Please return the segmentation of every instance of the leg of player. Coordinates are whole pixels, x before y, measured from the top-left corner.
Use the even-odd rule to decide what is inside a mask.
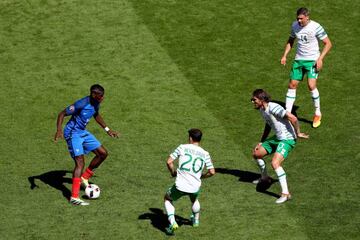
[[[192,225],[193,227],[197,227],[199,226],[200,210],[200,204],[198,200],[198,199],[193,200],[192,198],[191,202],[192,200],[192,214],[190,218],[191,218]]]
[[[177,228],[178,230],[178,225],[175,220],[175,208],[172,203],[172,202],[166,194],[164,198],[164,203],[168,218],[170,224],[168,228],[166,228],[166,231],[167,233],[172,235]]]
[[[80,199],[79,194],[80,190],[81,178],[81,174],[84,167],[84,161],[85,163],[84,156],[85,155],[82,155],[74,157],[75,166],[73,171],[72,186],[72,194],[70,199],[70,203],[71,203],[74,205],[89,205],[88,203]]]
[[[298,86],[299,82],[298,80],[292,80],[294,79],[290,80],[288,87],[288,90],[286,96],[286,110],[289,112],[291,112],[295,101],[296,99],[296,90]]]
[[[286,174],[284,170],[281,166],[281,165],[284,160],[284,156],[277,152],[275,152],[273,157],[272,160],[272,166],[276,173],[278,177],[280,184],[282,190],[281,197],[276,200],[276,203],[282,203],[288,200],[290,200],[291,196],[289,192],[286,178]]]
[[[95,155],[95,156],[92,160],[89,165],[81,176],[81,182],[84,188],[86,188],[89,184],[88,182],[91,177],[93,176],[94,172],[95,169],[100,166],[102,162],[106,159],[108,154],[106,149],[102,146],[100,146],[100,147],[93,151],[93,152]]]
[[[260,180],[265,180],[269,178],[269,177],[267,173],[265,160],[264,162],[263,157],[267,155],[267,152],[264,147],[263,147],[259,144],[254,148],[253,153],[253,157],[259,168],[261,175],[261,179],[257,179],[252,182],[255,184],[259,183]]]
[[[311,95],[313,102],[315,110],[315,113],[313,118],[313,122],[312,126],[315,128],[319,127],[321,123],[321,119],[320,102],[320,97],[319,92],[316,86],[316,82],[317,82],[315,78],[309,78],[308,81],[308,86],[309,90],[311,93]]]

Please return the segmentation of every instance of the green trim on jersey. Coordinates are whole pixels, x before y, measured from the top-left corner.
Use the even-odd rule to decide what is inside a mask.
[[[283,159],[287,158],[288,155],[290,151],[294,148],[296,144],[296,140],[279,140],[275,137],[277,136],[272,136],[264,141],[261,145],[267,152],[269,154],[273,153],[274,151],[280,154],[285,158]]]
[[[175,184],[167,190],[166,194],[172,201],[176,201],[182,197],[187,195],[189,196],[191,201],[194,202],[198,197],[200,193],[200,190],[194,193],[189,193],[181,191],[176,188]]]
[[[295,60],[293,63],[290,73],[290,79],[293,80],[302,81],[305,75],[307,75],[308,79],[317,79],[318,77],[318,72],[316,71],[316,67],[315,65],[316,61],[308,60]]]

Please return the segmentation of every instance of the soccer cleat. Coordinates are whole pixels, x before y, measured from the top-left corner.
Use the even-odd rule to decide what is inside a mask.
[[[177,230],[179,226],[178,225],[175,221],[171,226],[171,223],[167,229],[166,227],[166,233],[169,235],[174,235],[175,230]]]
[[[191,223],[192,221],[192,226],[195,227],[199,227],[199,221],[197,218],[196,220],[194,215],[193,213],[190,217]]]
[[[321,122],[321,115],[314,115],[313,120],[312,127],[314,128],[318,128],[320,126]]]
[[[71,197],[69,202],[73,205],[76,205],[85,206],[89,205],[89,203],[84,201],[79,198],[77,198]]]
[[[259,179],[253,180],[252,183],[256,185],[260,182],[260,177]]]
[[[279,204],[283,203],[291,199],[291,197],[290,193],[288,194],[282,194],[281,197],[276,200],[276,203]]]
[[[88,179],[86,179],[82,177],[81,178],[81,185],[85,190],[89,184]]]

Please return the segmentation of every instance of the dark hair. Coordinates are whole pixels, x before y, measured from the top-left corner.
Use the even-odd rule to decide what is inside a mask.
[[[270,102],[271,100],[271,96],[266,92],[262,89],[256,89],[253,93],[253,97],[259,98],[258,99],[266,102]]]
[[[310,12],[307,8],[303,7],[302,7],[298,9],[297,12],[297,16],[301,15],[308,16],[309,16]]]
[[[189,137],[193,138],[191,139],[196,142],[200,142],[202,137],[202,133],[201,130],[193,128],[189,130],[188,129]]]
[[[103,87],[102,86],[98,84],[95,84],[91,86],[90,91],[91,95],[93,93],[97,94],[104,95],[104,91],[105,91]]]

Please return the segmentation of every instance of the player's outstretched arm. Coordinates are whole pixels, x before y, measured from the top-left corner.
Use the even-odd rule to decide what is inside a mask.
[[[167,160],[167,167],[172,177],[176,177],[177,173],[174,166],[174,159],[173,159],[169,156]]]
[[[322,40],[322,41],[324,45],[324,47],[319,58],[317,59],[316,64],[317,71],[320,71],[323,65],[323,60],[328,52],[329,52],[332,46],[332,44],[329,38],[327,36],[326,38]]]
[[[290,51],[291,50],[294,43],[294,41],[295,39],[291,37],[290,36],[285,46],[285,49],[283,55],[281,59],[281,64],[285,66],[286,64],[286,62],[287,56]]]
[[[204,178],[208,178],[214,176],[215,174],[215,168],[210,168],[212,169],[208,169],[208,171],[200,177],[203,179]]]
[[[59,113],[57,118],[57,122],[56,127],[57,125],[57,130],[55,134],[54,140],[55,142],[59,139],[63,138],[62,125],[64,119],[66,115],[66,111],[65,109]]]
[[[289,112],[286,112],[285,118],[287,118],[293,126],[296,132],[297,136],[297,137],[301,138],[305,138],[305,139],[309,138],[309,135],[301,132],[300,129],[300,128],[297,117]]]
[[[97,114],[95,118],[96,122],[106,131],[108,135],[115,138],[115,137],[117,138],[119,137],[119,133],[115,131],[112,130],[108,127],[107,126],[100,114]]]
[[[264,129],[260,142],[264,142],[268,136],[271,130],[271,126],[267,124],[266,123]]]

